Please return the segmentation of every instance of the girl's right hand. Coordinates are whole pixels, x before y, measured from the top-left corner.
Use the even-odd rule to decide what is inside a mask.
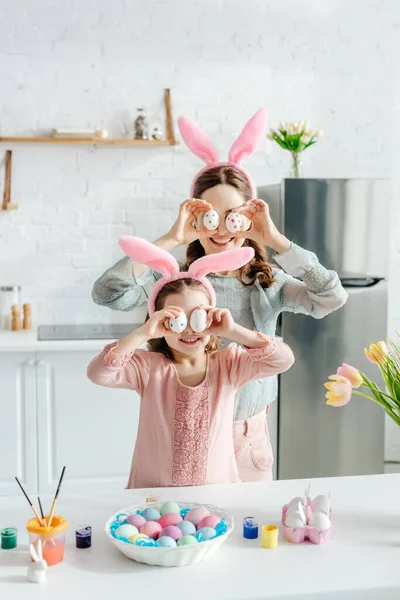
[[[143,326],[143,329],[148,339],[155,339],[164,337],[166,333],[171,331],[169,325],[169,319],[178,317],[182,313],[182,309],[178,307],[172,306],[168,306],[168,307],[154,313]]]
[[[212,205],[204,200],[198,199],[188,199],[180,205],[178,217],[167,236],[175,242],[173,243],[177,246],[188,244],[199,238],[202,235],[209,232],[196,229],[193,225],[199,215],[213,209]]]

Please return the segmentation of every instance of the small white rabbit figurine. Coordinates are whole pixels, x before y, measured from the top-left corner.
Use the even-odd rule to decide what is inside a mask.
[[[33,544],[30,544],[30,551],[33,561],[28,567],[27,576],[29,581],[35,583],[43,583],[46,579],[47,562],[43,559],[42,548],[42,544],[40,539],[37,544],[37,552]]]

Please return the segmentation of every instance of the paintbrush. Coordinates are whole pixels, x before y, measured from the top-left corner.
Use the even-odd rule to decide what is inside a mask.
[[[56,492],[53,501],[51,508],[51,509],[47,523],[47,527],[51,527],[51,524],[53,517],[56,504],[62,481],[64,476],[65,470],[66,467],[64,466],[61,474]]]
[[[15,477],[16,480],[23,493],[32,509],[37,519],[41,526],[45,526],[45,524],[36,510],[31,501],[17,477]]]
[[[42,506],[41,501],[39,496],[37,497],[39,506],[42,519],[44,519],[44,515]]]

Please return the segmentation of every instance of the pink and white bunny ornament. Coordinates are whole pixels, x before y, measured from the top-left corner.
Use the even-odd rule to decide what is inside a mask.
[[[48,567],[47,562],[43,559],[42,548],[42,544],[41,540],[38,540],[37,545],[37,549],[35,549],[34,545],[30,543],[30,550],[31,556],[33,560],[28,567],[27,572],[27,577],[30,582],[37,583],[42,583],[46,581],[46,572]]]
[[[120,246],[128,256],[138,263],[149,266],[163,276],[153,287],[150,293],[148,303],[148,310],[150,317],[155,311],[155,303],[158,295],[163,287],[169,283],[181,279],[194,279],[202,284],[209,294],[211,306],[216,307],[216,298],[214,289],[206,276],[211,273],[229,271],[239,269],[250,261],[254,256],[254,250],[249,247],[243,247],[229,251],[204,256],[194,261],[187,271],[181,272],[178,262],[171,254],[143,239],[132,236],[125,236],[119,239]],[[207,315],[205,309],[197,308],[190,317],[190,324],[193,330],[197,332],[204,331],[207,326]],[[186,314],[182,312],[178,317],[170,320],[170,329],[176,333],[181,333],[186,329],[188,321]]]

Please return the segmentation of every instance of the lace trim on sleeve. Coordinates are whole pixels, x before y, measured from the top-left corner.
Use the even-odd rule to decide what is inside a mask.
[[[134,352],[130,352],[125,354],[116,354],[113,350],[118,346],[118,342],[113,343],[108,345],[104,348],[103,353],[103,359],[106,366],[111,367],[124,367],[130,360]]]
[[[267,358],[275,352],[277,348],[277,342],[275,338],[257,332],[258,338],[266,342],[265,346],[261,348],[251,348],[245,347],[250,357],[254,360],[258,360]]]

